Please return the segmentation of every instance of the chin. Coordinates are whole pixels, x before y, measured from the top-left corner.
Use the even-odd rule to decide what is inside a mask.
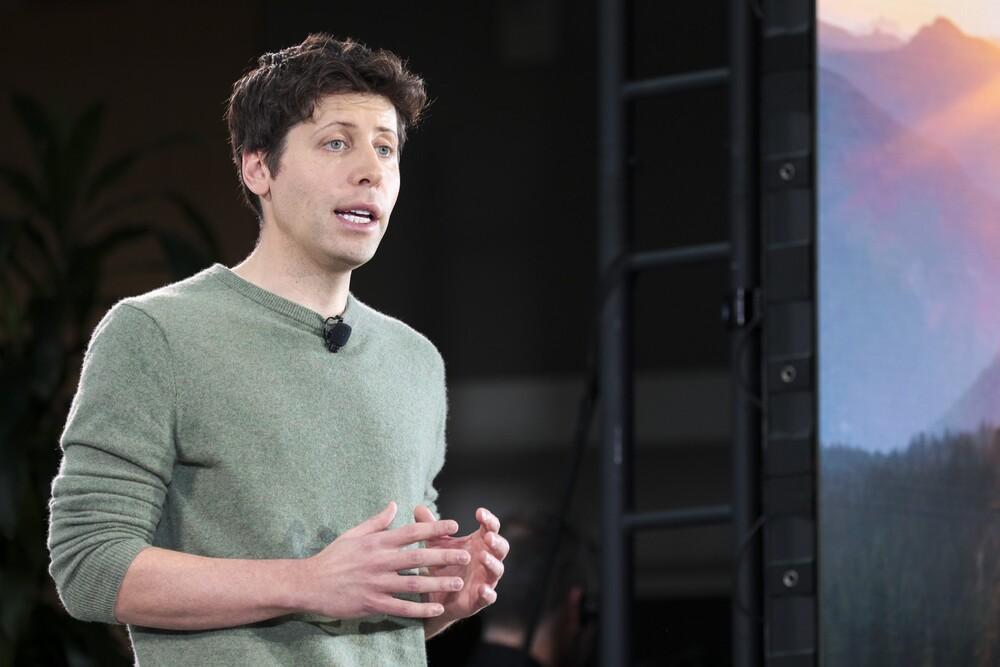
[[[362,266],[371,260],[374,256],[374,254],[366,256],[349,256],[339,255],[330,257],[327,263],[330,268],[335,271],[351,271]]]

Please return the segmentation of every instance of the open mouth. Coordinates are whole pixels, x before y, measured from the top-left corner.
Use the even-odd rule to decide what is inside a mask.
[[[371,212],[359,209],[352,209],[350,210],[336,210],[335,214],[343,220],[356,224],[369,224],[375,221]]]

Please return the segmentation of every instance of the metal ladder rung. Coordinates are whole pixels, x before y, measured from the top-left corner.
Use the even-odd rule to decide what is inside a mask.
[[[701,506],[672,510],[667,510],[638,513],[634,512],[623,514],[623,530],[627,532],[643,529],[666,529],[723,524],[732,521],[733,512],[731,505],[720,505],[716,506]]]
[[[729,258],[731,247],[730,243],[715,243],[628,253],[624,254],[610,267],[602,278],[601,295],[602,300],[606,299],[625,277],[634,272],[654,268]]]
[[[712,244],[696,245],[631,253],[627,259],[628,268],[634,271],[661,266],[665,266],[728,258],[731,250],[731,244],[723,242]]]
[[[727,82],[730,76],[730,68],[720,68],[709,70],[690,72],[674,75],[639,80],[624,83],[621,92],[623,100],[627,100],[718,85]]]

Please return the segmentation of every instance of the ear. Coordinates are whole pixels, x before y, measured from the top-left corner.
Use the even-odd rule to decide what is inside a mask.
[[[242,157],[241,174],[244,182],[250,191],[263,198],[269,194],[270,172],[264,160],[264,155],[263,151],[256,151],[252,152],[243,152]]]

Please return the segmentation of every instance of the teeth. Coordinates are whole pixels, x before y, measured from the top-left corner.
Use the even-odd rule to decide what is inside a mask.
[[[370,223],[372,222],[371,218],[363,216],[355,215],[350,214],[352,213],[340,213],[339,215],[344,219],[351,222],[361,224]]]
[[[347,212],[349,212],[368,217],[372,217],[370,212],[363,210],[357,209],[359,210],[351,210]]]

